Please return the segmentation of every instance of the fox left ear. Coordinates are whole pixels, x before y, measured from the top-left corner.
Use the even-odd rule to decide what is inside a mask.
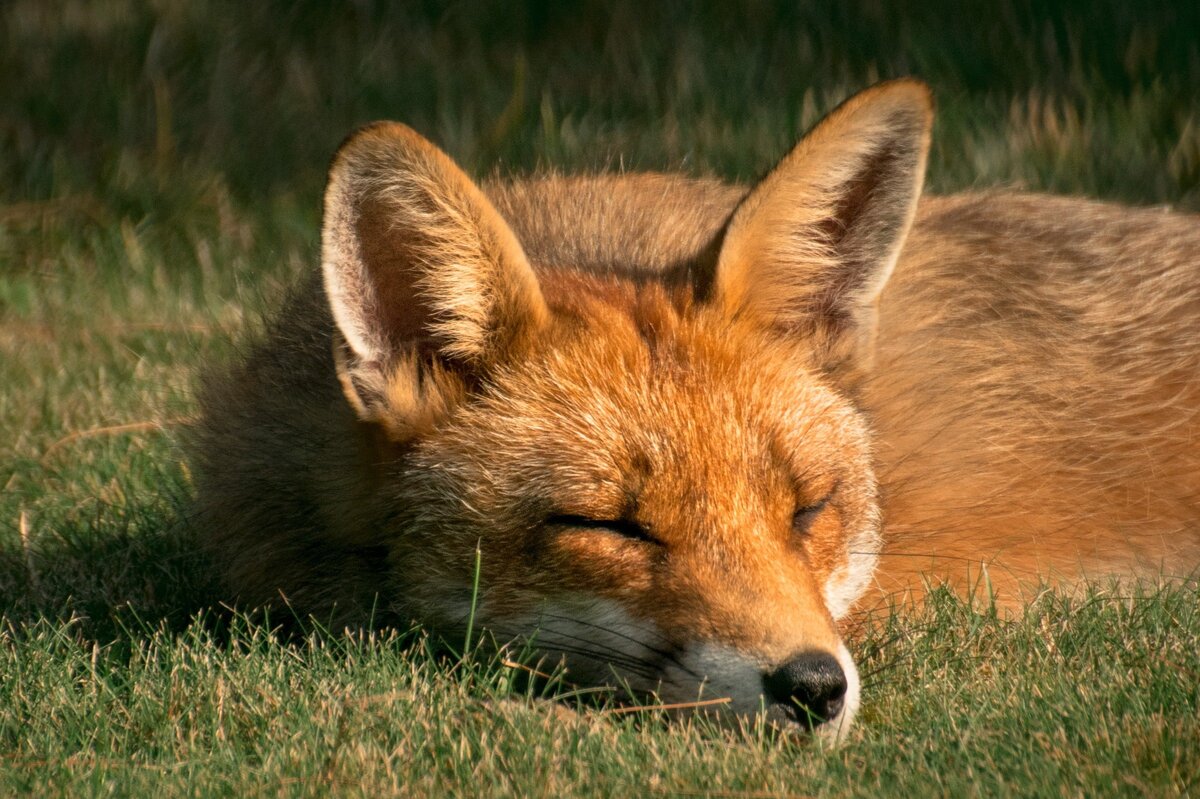
[[[334,352],[337,373],[347,399],[362,420],[381,426],[393,441],[408,440],[445,413],[465,396],[469,376],[480,377],[524,350],[544,325],[548,313],[534,273],[514,233],[482,192],[445,153],[404,125],[378,122],[351,135],[334,157],[326,190],[322,240],[322,263],[325,291],[335,325]]]
[[[734,315],[751,314],[789,334],[805,336],[812,344],[818,366],[835,373],[870,364],[879,296],[890,275],[913,220],[922,185],[932,122],[932,96],[926,84],[909,78],[883,83],[849,99],[816,126],[744,199],[730,218],[718,258],[713,290],[715,299]]]

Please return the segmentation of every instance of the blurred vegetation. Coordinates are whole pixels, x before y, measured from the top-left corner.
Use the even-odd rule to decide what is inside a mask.
[[[942,106],[933,184],[939,191],[1014,179],[1041,188],[1110,194],[1144,202],[1199,202],[1195,100],[1200,73],[1200,6],[1194,3],[1058,2],[1015,0],[972,6],[951,0],[911,3],[857,2],[497,2],[493,1],[318,4],[124,0],[10,0],[0,11],[0,183],[8,202],[85,195],[113,211],[151,213],[169,183],[182,195],[213,179],[247,200],[293,190],[309,202],[317,195],[329,155],[350,128],[377,118],[399,118],[433,138],[471,168],[526,171],[540,164],[572,168],[609,166],[619,158],[633,168],[691,168],[746,179],[765,167],[828,106],[880,78],[914,74],[933,84]]]

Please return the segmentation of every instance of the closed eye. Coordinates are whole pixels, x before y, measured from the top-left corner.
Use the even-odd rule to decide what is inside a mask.
[[[580,515],[568,514],[557,514],[546,518],[546,524],[550,525],[576,528],[601,530],[617,534],[625,538],[656,544],[661,544],[638,522],[628,519],[594,519]]]
[[[830,495],[828,495],[816,503],[797,508],[793,515],[792,526],[794,534],[799,535],[803,535],[807,534],[813,523],[829,503]]]

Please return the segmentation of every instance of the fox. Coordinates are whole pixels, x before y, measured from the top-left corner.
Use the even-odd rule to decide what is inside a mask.
[[[982,580],[995,601],[1020,606],[1041,586],[1101,579],[1195,579],[1200,542],[1200,216],[1001,189],[922,197],[935,106],[927,84],[904,77],[859,92],[823,118],[760,180],[750,187],[672,173],[557,174],[475,182],[444,152],[402,123],[380,122],[354,132],[334,155],[324,196],[319,269],[303,278],[237,363],[212,369],[198,390],[199,420],[189,445],[199,533],[231,596],[247,606],[283,607],[341,624],[416,624],[447,640],[462,640],[471,624],[559,664],[570,682],[695,707],[732,722],[759,717],[779,728],[841,740],[861,703],[861,683],[845,635],[855,615],[920,599],[933,585],[967,593]]]

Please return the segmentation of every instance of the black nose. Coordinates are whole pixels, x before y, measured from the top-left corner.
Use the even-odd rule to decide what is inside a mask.
[[[838,662],[832,655],[824,652],[806,652],[790,659],[775,670],[765,675],[763,679],[766,694],[777,702],[786,705],[796,721],[811,727],[835,717],[843,708],[847,685],[845,674]]]

